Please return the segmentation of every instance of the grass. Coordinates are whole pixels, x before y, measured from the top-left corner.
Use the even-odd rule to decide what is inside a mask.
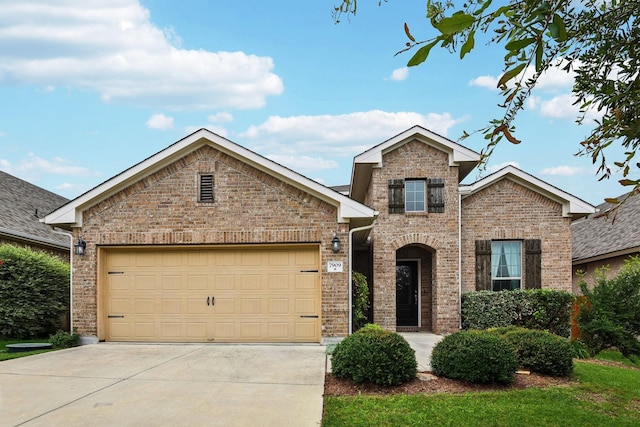
[[[24,357],[36,354],[47,352],[53,350],[41,350],[25,352],[8,353],[7,345],[17,343],[46,343],[51,341],[48,339],[35,339],[23,340],[11,339],[7,340],[3,339],[0,339],[0,361]]]
[[[479,392],[460,395],[397,395],[385,397],[363,396],[326,397],[323,420],[323,426],[468,426],[488,425],[495,426],[634,426],[640,426],[640,370],[614,366],[604,366],[577,360],[575,364],[574,376],[577,382],[570,386],[500,392]]]

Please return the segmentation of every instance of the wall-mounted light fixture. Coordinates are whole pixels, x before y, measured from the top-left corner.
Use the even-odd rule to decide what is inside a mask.
[[[85,255],[86,247],[86,243],[82,237],[78,237],[78,241],[77,242],[74,246],[74,254],[82,256]]]
[[[334,234],[334,236],[331,242],[331,250],[335,253],[339,252],[341,249],[341,242],[337,234]]]

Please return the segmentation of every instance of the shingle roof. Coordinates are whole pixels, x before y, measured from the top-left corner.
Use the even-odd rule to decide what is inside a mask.
[[[68,199],[22,180],[7,173],[0,171],[0,234],[17,237],[59,247],[69,247],[69,238],[52,232],[50,226],[40,222],[40,218],[66,203]]]
[[[614,256],[618,254],[640,251],[640,194],[630,197],[628,193],[618,197],[618,200],[625,200],[615,211],[609,212],[615,205],[604,203],[598,206],[596,213],[572,223],[572,241],[573,249],[572,258],[574,262],[608,255]]]

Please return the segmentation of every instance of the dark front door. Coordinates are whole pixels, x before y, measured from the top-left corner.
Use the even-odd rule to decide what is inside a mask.
[[[411,326],[418,327],[418,261],[396,261],[396,306],[397,326],[402,327]]]

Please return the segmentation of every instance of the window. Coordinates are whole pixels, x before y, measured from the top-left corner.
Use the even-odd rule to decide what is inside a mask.
[[[520,241],[491,241],[491,276],[492,290],[495,291],[521,289],[522,255],[521,257],[522,250]]]
[[[425,180],[407,180],[405,183],[405,212],[425,212]]]
[[[199,190],[198,201],[204,203],[210,203],[214,202],[214,178],[213,174],[199,174]]]

